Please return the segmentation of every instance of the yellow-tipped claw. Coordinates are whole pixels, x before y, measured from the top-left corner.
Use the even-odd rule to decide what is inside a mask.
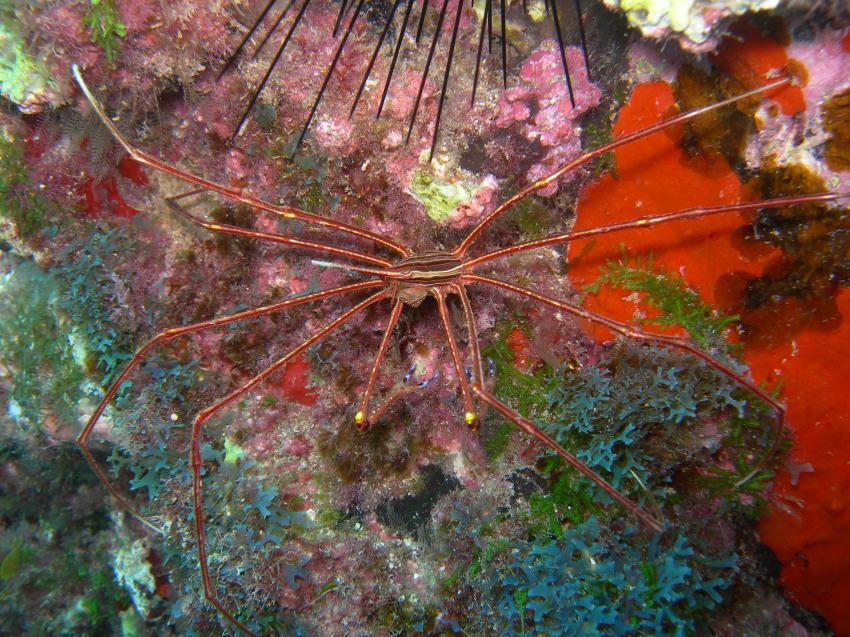
[[[472,426],[473,426],[476,421],[477,417],[475,413],[471,412],[466,412],[464,416],[466,424],[471,427]]]
[[[355,424],[359,426],[363,425],[365,421],[365,415],[362,411],[358,411],[355,415],[354,418]]]

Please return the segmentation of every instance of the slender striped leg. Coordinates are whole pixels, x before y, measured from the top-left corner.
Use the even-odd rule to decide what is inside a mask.
[[[463,256],[470,246],[488,226],[526,197],[556,181],[566,174],[615,149],[675,125],[684,123],[712,111],[748,98],[785,86],[791,82],[786,76],[757,89],[747,91],[731,98],[710,105],[685,112],[632,133],[626,134],[610,142],[590,151],[571,161],[547,176],[529,185],[513,195],[480,221],[469,233],[454,251],[455,256]]]
[[[247,627],[236,619],[234,615],[227,610],[218,598],[209,572],[202,504],[201,458],[200,441],[202,431],[205,424],[211,418],[262,383],[275,373],[283,368],[290,360],[334,331],[361,311],[386,297],[386,292],[381,290],[348,310],[254,377],[213,404],[199,412],[193,420],[190,451],[193,482],[193,492],[195,527],[198,546],[198,554],[204,590],[205,598],[235,626],[247,634],[254,635]]]
[[[738,481],[734,486],[738,488],[756,476],[775,453],[781,443],[785,416],[785,409],[783,405],[755,383],[691,344],[688,339],[672,336],[651,333],[621,322],[613,320],[570,303],[550,298],[523,287],[487,277],[468,274],[461,277],[463,281],[486,284],[512,293],[517,294],[570,313],[580,318],[602,325],[616,333],[632,339],[669,346],[689,353],[756,396],[771,408],[776,414],[773,439],[766,453],[754,463],[749,473]]]
[[[409,384],[410,378],[414,370],[411,370],[405,377],[403,384],[398,385],[388,393],[380,403],[369,413],[368,422],[371,424],[378,422],[383,416],[395,403],[409,395],[413,394],[422,389],[424,389],[439,378],[438,374],[422,382],[415,384]]]
[[[483,370],[477,334],[470,302],[463,286],[459,285],[462,307],[467,328],[469,334],[471,355],[473,359],[473,379],[472,390],[479,399],[489,406],[495,409],[504,417],[512,422],[520,429],[543,443],[569,464],[604,491],[626,509],[633,513],[640,521],[655,531],[662,531],[664,526],[663,521],[655,518],[642,509],[639,505],[626,497],[572,454],[567,451],[530,421],[494,396],[483,383]]]
[[[470,352],[472,360],[472,376],[473,386],[481,387],[490,392],[494,384],[494,374],[491,369],[490,379],[485,380],[483,365],[477,331],[475,324],[473,310],[464,285],[456,285],[455,290],[460,298],[468,335]],[[476,426],[482,422],[486,416],[489,407],[486,403],[478,412]]]
[[[388,323],[383,335],[368,381],[366,389],[360,403],[359,409],[354,418],[357,428],[361,431],[365,431],[373,421],[372,414],[369,414],[369,403],[379,371],[387,350],[392,334],[399,319],[403,306],[403,300],[397,299],[394,303]]]
[[[850,192],[824,192],[811,194],[797,195],[750,202],[744,202],[713,207],[697,207],[658,215],[646,216],[622,222],[546,237],[496,250],[476,257],[465,262],[465,267],[469,269],[489,261],[525,251],[630,229],[649,229],[666,223],[699,219],[710,216],[735,212],[757,211],[761,209],[782,207],[810,203],[825,203],[850,197]]]
[[[105,472],[96,462],[88,447],[88,439],[107,406],[123,384],[151,351],[163,343],[170,341],[178,337],[219,327],[240,321],[270,314],[294,306],[340,295],[350,292],[383,286],[384,282],[372,280],[322,291],[312,294],[289,299],[278,303],[248,310],[234,314],[180,327],[168,329],[158,334],[139,348],[127,366],[109,387],[77,438],[77,442],[85,458],[98,478],[113,498],[124,508],[145,525],[158,533],[163,532],[143,517],[118,490],[109,480]]]
[[[469,346],[473,364],[472,371],[472,375],[474,383],[480,386],[484,386],[484,380],[483,365],[480,350],[480,345],[474,320],[474,315],[470,301],[463,285],[456,285],[454,288],[460,299],[469,339]]]
[[[461,392],[465,410],[464,419],[467,425],[473,430],[477,429],[478,423],[478,418],[475,411],[472,399],[472,395],[462,361],[453,328],[451,324],[445,299],[445,291],[441,288],[437,288],[434,293],[437,300],[439,312],[443,325],[461,388]]]
[[[656,519],[631,500],[626,497],[572,454],[565,450],[553,439],[543,432],[529,420],[510,408],[481,386],[473,385],[473,390],[477,396],[529,435],[539,440],[580,473],[595,484],[652,530],[659,532],[663,531],[664,526],[662,521]]]
[[[78,85],[85,95],[100,120],[131,158],[139,163],[188,183],[218,194],[224,197],[246,205],[256,210],[261,210],[286,219],[296,219],[317,226],[329,228],[376,243],[405,257],[410,255],[409,249],[379,234],[288,206],[271,204],[246,194],[241,190],[227,187],[191,174],[138,149],[127,141],[107,115],[85,82],[77,65],[72,65],[72,71]],[[305,0],[305,5],[311,0]]]
[[[176,212],[191,222],[212,232],[283,244],[304,250],[336,255],[382,267],[391,267],[391,262],[381,258],[346,249],[333,247],[325,244],[297,239],[274,233],[266,233],[217,222],[211,222],[196,216],[189,212],[185,207],[180,205],[177,201],[206,191],[202,189],[194,189],[166,199],[166,203]]]
[[[464,285],[459,284],[454,286],[454,290],[461,300],[462,309],[469,340],[470,355],[472,359],[471,373],[473,384],[483,388],[490,393],[495,383],[495,372],[492,359],[489,361],[490,367],[489,374],[485,376],[483,361],[472,306]],[[476,426],[486,417],[489,406],[485,404],[478,412]]]

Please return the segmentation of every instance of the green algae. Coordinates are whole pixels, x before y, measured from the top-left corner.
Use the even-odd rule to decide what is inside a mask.
[[[441,224],[446,222],[457,207],[470,201],[478,186],[470,187],[461,182],[445,182],[417,170],[411,182],[409,189],[414,198],[424,206],[427,215],[436,222]]]
[[[1,8],[0,13],[0,95],[19,105],[26,111],[28,107],[40,101],[53,92],[53,83],[43,60],[33,56],[27,51],[25,37],[11,26],[18,23],[11,8]]]
[[[515,430],[515,426],[509,422],[503,422],[494,430],[489,434],[483,442],[485,451],[488,457],[493,460],[501,456],[509,444],[512,434]]]
[[[245,458],[246,453],[245,450],[229,438],[225,438],[224,445],[224,457],[223,461],[224,465],[235,465],[240,461]]]
[[[143,622],[134,608],[128,608],[119,613],[122,637],[142,637],[146,634]]]
[[[12,542],[11,546],[8,552],[0,563],[0,580],[7,580],[15,578],[20,571],[22,563],[22,554],[23,540],[20,538],[15,538]]]
[[[23,146],[21,141],[6,133],[0,131],[0,217],[6,218],[14,224],[18,237],[25,240],[32,237],[46,226],[50,206],[36,193],[24,162]]]
[[[83,18],[82,24],[90,33],[91,42],[97,45],[103,50],[108,63],[113,64],[119,38],[123,38],[126,34],[125,25],[120,21],[117,9],[113,0],[90,0],[90,4]]]
[[[630,263],[625,256],[619,261],[610,261],[602,268],[599,276],[595,281],[584,288],[585,293],[596,294],[602,286],[610,286],[630,292],[639,292],[645,301],[660,311],[658,316],[647,319],[646,323],[663,328],[678,326],[683,327],[701,348],[716,347],[724,351],[728,348],[724,335],[728,327],[738,320],[738,316],[725,316],[703,303],[698,294],[689,288],[682,277],[655,268],[651,255],[646,260],[639,257]]]
[[[8,255],[0,258],[6,272],[0,283],[0,294],[5,300],[0,306],[0,361],[6,369],[12,370],[6,410],[19,425],[38,428],[46,414],[52,414],[62,423],[76,422],[80,388],[86,376],[85,371],[79,364],[70,339],[71,327],[61,311],[62,284],[55,274],[41,269],[34,262]]]
[[[516,204],[511,212],[510,219],[522,233],[532,238],[537,238],[543,235],[543,233],[549,230],[550,216],[544,204],[531,196],[522,200]]]
[[[544,411],[546,404],[546,388],[551,378],[552,368],[545,367],[533,373],[526,373],[518,369],[514,364],[514,355],[507,343],[513,324],[506,322],[498,324],[495,328],[496,335],[491,344],[482,350],[483,358],[492,362],[495,372],[495,381],[494,392],[502,399],[511,404],[523,415]]]

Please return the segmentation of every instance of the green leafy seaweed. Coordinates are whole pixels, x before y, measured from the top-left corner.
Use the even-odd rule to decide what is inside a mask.
[[[705,304],[695,292],[690,289],[681,277],[655,268],[651,255],[645,260],[638,256],[631,264],[624,255],[619,261],[608,261],[595,281],[584,288],[585,293],[596,294],[603,284],[627,291],[641,293],[642,298],[661,312],[658,316],[646,319],[646,323],[663,328],[674,326],[682,326],[701,348],[715,347],[725,351],[728,347],[724,334],[729,325],[737,321],[738,316],[724,316]]]
[[[121,21],[113,0],[90,0],[90,4],[83,18],[83,26],[90,31],[91,42],[99,46],[103,50],[109,65],[113,64],[119,37],[123,38],[126,34],[126,27]]]

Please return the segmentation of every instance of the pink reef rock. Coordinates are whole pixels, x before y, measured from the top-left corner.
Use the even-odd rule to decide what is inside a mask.
[[[246,179],[250,173],[250,169],[246,162],[246,157],[245,153],[238,149],[233,148],[226,154],[226,171],[229,177],[238,181],[242,181]]]
[[[530,143],[537,143],[546,148],[546,155],[529,169],[527,176],[529,182],[533,182],[552,172],[580,152],[580,128],[574,124],[577,119],[600,102],[602,92],[588,80],[581,50],[575,47],[567,47],[566,54],[575,102],[573,107],[564,79],[563,64],[554,40],[545,40],[528,58],[520,69],[518,86],[507,89],[500,98],[496,125],[502,128],[519,125],[523,135]],[[558,185],[552,184],[538,193],[549,197],[557,191]]]
[[[397,73],[398,80],[391,85],[382,117],[391,123],[381,143],[386,150],[397,150],[386,161],[386,171],[396,179],[399,184],[408,185],[419,165],[419,154],[428,147],[432,138],[437,106],[436,96],[437,86],[431,79],[426,80],[413,133],[409,143],[406,142],[407,129],[422,77],[412,69],[404,69],[401,73]]]
[[[469,201],[456,207],[449,216],[448,222],[453,228],[460,229],[470,226],[494,210],[497,203],[496,196],[498,189],[498,184],[494,176],[488,174],[473,194]]]
[[[341,154],[346,154],[353,149],[352,139],[353,127],[350,121],[344,118],[338,117],[324,117],[317,122],[314,132],[316,140],[326,152],[335,152]]]
[[[161,11],[160,3],[155,0],[126,0],[116,3],[119,16],[126,29],[126,33],[133,35],[139,34],[143,34],[150,24],[156,21]]]

